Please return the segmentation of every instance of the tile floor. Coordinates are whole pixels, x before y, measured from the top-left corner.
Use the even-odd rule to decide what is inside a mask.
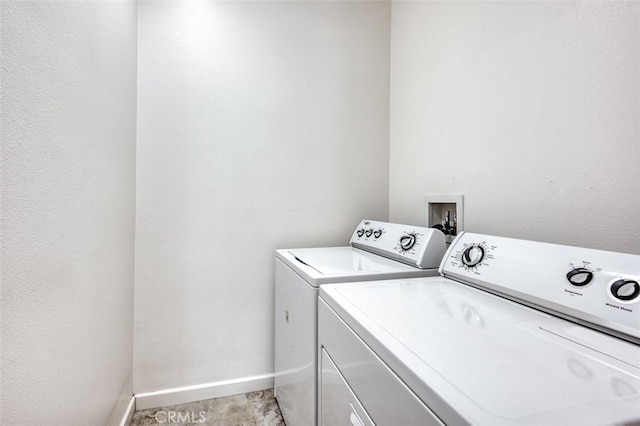
[[[248,393],[171,406],[136,411],[129,426],[285,426],[279,407],[274,397],[273,389]]]

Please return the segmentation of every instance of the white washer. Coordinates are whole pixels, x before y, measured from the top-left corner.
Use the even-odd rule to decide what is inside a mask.
[[[422,278],[323,286],[319,296],[319,341],[321,366],[319,413],[321,425],[353,424],[516,425],[581,425],[640,424],[640,256],[465,233],[454,240],[441,265],[442,277]]]
[[[438,230],[422,227],[363,220],[353,233],[349,247],[338,247],[277,250],[275,262],[275,350],[274,355],[275,393],[287,426],[308,426],[317,423],[317,309],[318,287],[323,284],[350,281],[381,280],[438,275],[437,268],[446,250],[445,235]]]

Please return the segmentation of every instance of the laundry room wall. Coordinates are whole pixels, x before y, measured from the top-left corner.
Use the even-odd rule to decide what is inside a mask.
[[[3,426],[40,425],[117,425],[123,418],[132,397],[132,374],[135,188],[137,2],[108,0],[87,2],[65,1],[0,1],[1,90],[0,207],[0,263],[1,385],[0,422]]]
[[[348,244],[350,234],[362,218],[388,219],[388,141],[390,4],[383,2],[199,2],[142,0],[140,6],[136,258],[134,387],[139,407],[152,403],[144,394],[160,391],[173,395],[178,387],[199,385],[197,397],[270,386],[273,369],[273,265],[275,248]]]
[[[392,221],[425,223],[425,194],[464,194],[465,229],[470,231],[640,254],[640,143],[640,2],[524,2],[392,2],[390,165],[390,217]]]

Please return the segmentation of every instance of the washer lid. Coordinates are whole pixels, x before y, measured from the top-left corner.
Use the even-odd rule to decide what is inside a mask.
[[[376,255],[350,247],[336,247],[332,248],[317,248],[299,249],[287,250],[291,255],[300,262],[312,268],[322,275],[370,274],[400,271],[414,271],[416,268]]]
[[[419,279],[323,286],[320,295],[425,403],[446,423],[460,423],[460,417],[470,424],[487,425],[579,424],[594,425],[621,423],[640,420],[640,370],[636,361],[640,358],[640,347],[444,278],[417,278]]]

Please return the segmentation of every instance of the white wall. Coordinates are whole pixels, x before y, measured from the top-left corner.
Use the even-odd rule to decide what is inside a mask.
[[[465,228],[471,231],[635,253],[640,253],[640,34],[640,3],[636,2],[393,2],[392,8],[391,93],[390,219],[399,222],[424,220],[424,195],[462,193],[465,197]]]
[[[91,1],[87,2],[49,1],[0,1],[1,21],[2,97],[1,190],[1,388],[0,423],[4,426],[33,425],[85,425],[114,424],[121,420],[132,393],[133,264],[135,205],[136,71],[137,6],[134,1]]]
[[[273,250],[293,246],[344,245],[361,218],[388,219],[388,126],[390,5],[380,2],[226,2],[142,1],[140,6],[138,183],[137,192],[134,388],[135,394],[273,374]]]
[[[424,224],[424,194],[464,193],[466,230],[640,253],[640,167],[640,102],[640,4],[631,2],[396,2],[391,6],[382,2],[169,2],[142,0],[140,7],[139,119],[134,378],[135,393],[265,375],[272,373],[273,249],[280,247],[346,244],[350,232],[362,217]],[[136,4],[122,1],[54,2],[0,2],[2,14],[2,265],[2,398],[0,424],[92,424],[117,420],[132,390],[131,377],[136,87]]]

